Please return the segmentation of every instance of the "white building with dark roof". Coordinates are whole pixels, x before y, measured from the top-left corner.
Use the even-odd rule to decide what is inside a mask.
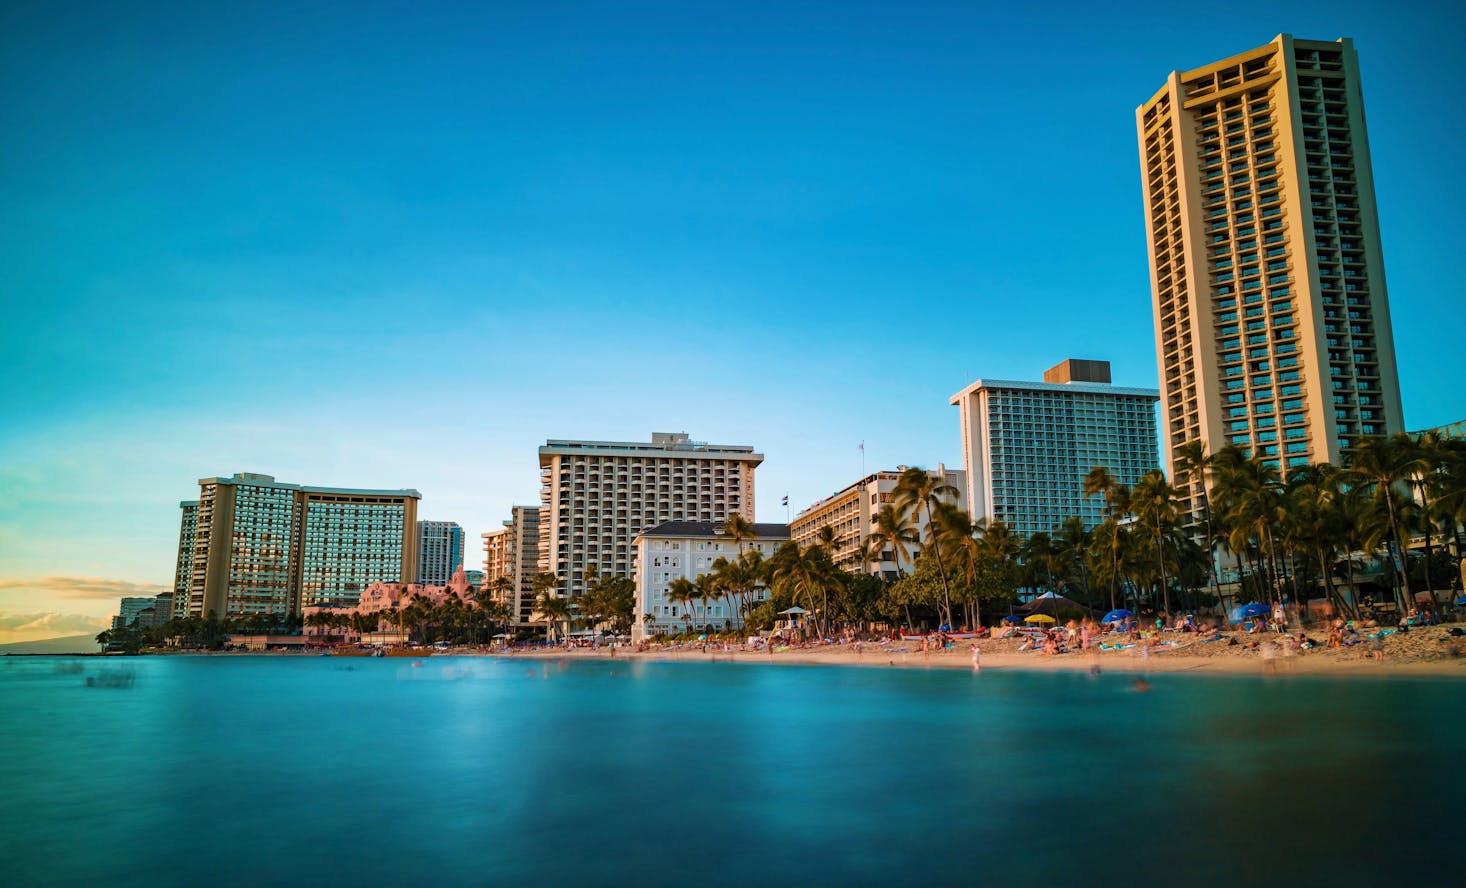
[[[723,531],[723,522],[678,520],[664,523],[636,535],[634,578],[636,586],[636,607],[632,638],[639,640],[651,635],[684,631],[689,628],[711,625],[716,629],[734,628],[743,626],[743,609],[755,607],[769,595],[766,589],[755,590],[747,601],[711,600],[707,602],[673,603],[668,594],[672,583],[680,578],[695,582],[699,576],[712,573],[714,563],[722,557],[734,562],[743,552],[757,551],[767,560],[782,544],[791,541],[788,524],[753,523],[753,535],[739,542]]]

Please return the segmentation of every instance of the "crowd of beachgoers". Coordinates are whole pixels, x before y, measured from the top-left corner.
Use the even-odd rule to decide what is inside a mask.
[[[895,630],[880,634],[845,629],[830,637],[816,637],[804,632],[745,635],[687,635],[676,638],[657,637],[639,642],[582,637],[550,642],[464,646],[435,645],[380,649],[338,646],[329,652],[336,655],[549,657],[727,661],[988,669],[1072,669],[1094,671],[1160,672],[1194,670],[1267,673],[1360,671],[1466,675],[1466,623],[1441,623],[1428,611],[1411,611],[1397,622],[1385,626],[1368,617],[1352,620],[1339,617],[1303,626],[1293,613],[1278,610],[1235,624],[1213,616],[1186,615],[1143,621],[1134,617],[1108,623],[1079,618],[1055,625],[1002,624],[973,631],[914,633]]]
[[[753,636],[738,639],[707,637],[647,641],[632,645],[583,643],[512,648],[497,652],[511,656],[618,657],[638,659],[703,660],[990,669],[1073,669],[1095,671],[1110,669],[1129,672],[1198,670],[1259,673],[1369,671],[1466,674],[1466,624],[1437,624],[1426,614],[1412,613],[1395,625],[1382,626],[1371,620],[1337,619],[1309,627],[1264,619],[1234,626],[1188,617],[1146,625],[1132,619],[1115,625],[1080,619],[1045,629],[1012,626],[969,632],[924,634],[844,632],[833,638]]]

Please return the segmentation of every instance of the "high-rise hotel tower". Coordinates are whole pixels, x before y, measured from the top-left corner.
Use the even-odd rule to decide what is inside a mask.
[[[1188,72],[1172,72],[1163,88],[1137,110],[1167,464],[1173,473],[1176,448],[1200,440],[1209,453],[1231,443],[1281,469],[1323,460],[1333,462],[1362,437],[1404,431],[1401,410],[1357,57],[1352,41],[1316,42],[1280,35],[1266,45]]]
[[[354,605],[367,586],[377,581],[398,582],[411,578],[415,569],[418,490],[373,490],[315,487],[278,482],[272,476],[238,472],[231,477],[200,478],[200,499],[181,503],[183,514],[173,616],[297,615],[307,604]]]
[[[642,532],[669,521],[723,521],[736,512],[752,523],[754,516],[754,472],[764,458],[750,446],[710,444],[692,441],[686,433],[653,433],[650,443],[593,441],[549,440],[539,451],[542,505],[538,526],[539,570],[556,574],[560,594],[575,598],[586,589],[587,571],[593,568],[598,575],[632,576],[636,538]]]

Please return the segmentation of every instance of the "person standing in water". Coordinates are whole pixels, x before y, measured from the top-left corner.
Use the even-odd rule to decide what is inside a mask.
[[[974,644],[969,647],[971,647],[971,652],[972,666],[974,671],[980,671],[980,649]]]

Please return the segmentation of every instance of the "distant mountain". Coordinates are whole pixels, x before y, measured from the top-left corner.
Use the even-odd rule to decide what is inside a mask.
[[[0,654],[57,654],[80,653],[97,653],[100,649],[95,640],[95,635],[76,635],[41,640],[0,644]]]

